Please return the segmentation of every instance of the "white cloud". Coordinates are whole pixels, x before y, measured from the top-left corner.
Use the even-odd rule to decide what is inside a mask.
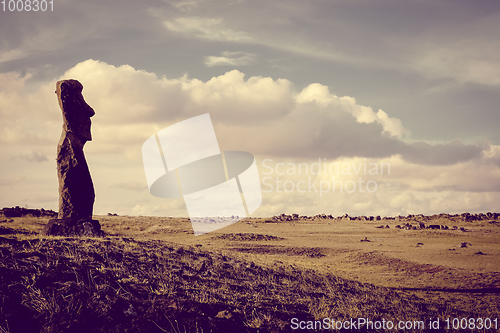
[[[428,50],[415,61],[415,67],[430,77],[442,77],[454,79],[461,83],[471,83],[489,86],[500,86],[500,41],[494,41],[462,40],[463,41],[452,43],[445,43]]]
[[[169,214],[168,207],[175,207],[176,212],[183,215],[182,201],[168,204],[151,197],[146,190],[141,151],[143,141],[159,130],[178,121],[209,112],[215,127],[218,142],[222,150],[238,150],[251,152],[259,162],[267,156],[275,160],[284,159],[295,163],[316,161],[320,159],[358,163],[364,158],[369,162],[386,162],[391,164],[391,175],[374,175],[371,179],[379,183],[376,193],[332,193],[321,196],[316,193],[265,193],[263,207],[256,213],[262,215],[292,212],[307,214],[332,211],[332,201],[336,212],[384,214],[427,212],[438,210],[437,201],[452,211],[481,209],[493,206],[500,189],[500,148],[487,144],[467,145],[458,140],[446,143],[410,142],[399,139],[408,134],[402,123],[381,110],[375,112],[371,107],[359,105],[353,97],[332,95],[326,86],[315,83],[295,93],[291,81],[266,77],[246,77],[241,71],[233,70],[204,82],[186,77],[170,79],[124,65],[119,67],[88,59],[68,70],[60,79],[75,78],[84,85],[83,96],[96,113],[92,120],[93,141],[86,144],[85,152],[99,198],[96,204],[97,212]],[[4,120],[0,138],[4,144],[1,149],[3,185],[13,187],[11,194],[1,194],[0,199],[9,202],[28,200],[22,204],[34,205],[29,199],[53,195],[45,192],[49,187],[57,193],[57,179],[54,163],[39,163],[35,174],[32,164],[13,158],[23,151],[34,149],[36,154],[24,156],[29,159],[54,159],[62,122],[61,114],[54,91],[56,80],[40,84],[38,90],[27,92],[24,87],[30,78],[11,73],[0,76],[0,83],[11,88],[0,92],[0,112]],[[337,180],[357,181],[356,175],[345,175]],[[29,187],[35,180],[41,183],[35,187]]]
[[[451,29],[447,26],[437,28],[430,33],[424,35],[415,42],[415,55],[411,64],[413,68],[431,78],[450,78],[460,83],[470,83],[488,86],[500,86],[500,38],[496,32],[499,28],[500,15],[494,14],[480,19],[462,22]]]
[[[58,110],[57,100],[54,92],[55,88],[48,85],[42,85],[36,93],[28,93],[25,89],[26,82],[32,77],[28,72],[23,78],[17,72],[0,73],[0,114],[2,121],[0,124],[0,142],[6,144],[13,144],[20,143],[27,144],[29,148],[48,143],[46,134],[48,130],[52,130],[56,127],[60,128],[61,125],[56,125],[55,121],[60,113]]]
[[[147,185],[144,183],[139,182],[135,181],[130,181],[128,182],[120,182],[113,186],[114,187],[127,190],[139,192],[143,191],[147,191],[148,189]]]
[[[174,7],[183,12],[188,12],[198,7],[198,1],[194,0],[182,0],[180,1],[172,1],[171,3]]]
[[[204,82],[184,77],[177,79],[161,78],[152,73],[135,69],[127,65],[116,67],[99,61],[87,60],[67,71],[63,77],[78,79],[84,85],[83,96],[96,112],[96,116],[92,118],[94,140],[99,140],[100,145],[91,145],[96,152],[107,153],[114,151],[127,152],[128,156],[135,156],[130,145],[139,142],[150,136],[152,131],[156,131],[176,121],[208,112],[220,130],[219,139],[231,147],[238,145],[255,153],[275,154],[285,156],[309,157],[320,156],[332,158],[347,156],[386,157],[400,153],[408,161],[421,164],[450,164],[478,157],[483,148],[477,145],[466,145],[458,141],[438,145],[422,142],[405,143],[399,139],[409,133],[398,119],[390,117],[383,111],[374,112],[372,108],[357,104],[355,98],[348,96],[339,97],[330,93],[328,87],[318,84],[311,84],[298,93],[294,92],[291,82],[281,79],[276,80],[262,77],[251,77],[245,80],[243,73],[234,70]],[[53,90],[55,81],[43,85],[38,92],[30,94],[13,92],[0,94],[0,110],[7,118],[0,139],[4,142],[47,144],[59,133],[60,115]],[[115,149],[116,144],[128,145],[125,150]],[[256,133],[260,133],[254,140],[247,140]],[[25,82],[18,78],[16,82]],[[42,119],[44,126],[39,126]]]
[[[26,50],[20,49],[12,49],[14,50],[3,51],[0,55],[0,63],[6,62],[14,60],[21,59],[27,56],[30,53]]]
[[[172,20],[167,20],[163,22],[166,28],[171,31],[193,37],[204,39],[220,41],[239,42],[248,42],[252,40],[252,37],[248,34],[244,32],[232,30],[232,29],[225,27],[223,19],[192,17],[179,17]]]
[[[263,206],[258,212],[264,216],[280,212],[306,214],[329,213],[340,215],[347,213],[351,215],[375,215],[388,216],[413,214],[460,213],[465,211],[478,212],[495,211],[495,200],[500,200],[500,167],[494,167],[486,161],[471,161],[450,166],[436,166],[424,167],[406,162],[398,156],[383,159],[355,158],[321,159],[322,164],[318,167],[318,159],[279,159],[273,158],[271,162],[260,160],[258,164],[264,195]],[[371,173],[374,164],[378,166],[378,172]],[[269,173],[269,166],[273,167],[273,173]],[[335,181],[335,192],[332,186]],[[317,170],[321,170],[320,174],[316,174]],[[305,166],[309,166],[309,173]]]
[[[116,67],[99,61],[87,60],[67,71],[63,77],[78,79],[84,85],[83,96],[96,112],[93,122],[93,138],[101,143],[90,147],[97,152],[109,154],[114,151],[120,151],[131,158],[135,156],[133,144],[143,141],[153,132],[177,121],[208,112],[220,130],[219,139],[229,147],[239,145],[252,152],[286,156],[309,157],[321,156],[331,158],[346,156],[387,157],[400,153],[406,161],[421,164],[448,165],[478,157],[484,147],[476,145],[466,145],[458,141],[441,144],[418,142],[405,143],[399,139],[409,133],[398,119],[390,117],[383,111],[374,112],[372,108],[357,104],[355,98],[348,96],[339,97],[330,93],[328,87],[318,84],[311,84],[298,93],[294,92],[291,82],[281,79],[276,80],[262,77],[251,77],[245,80],[243,73],[234,70],[204,82],[184,77],[177,79],[161,78],[152,73],[135,69],[127,65]],[[60,132],[60,113],[54,92],[55,81],[42,85],[36,93],[24,93],[21,88],[26,80],[9,74],[14,80],[13,91],[0,93],[0,112],[6,117],[0,138],[4,143],[43,145],[53,142]],[[117,144],[126,145],[126,149],[116,149]],[[254,136],[259,133],[253,140],[246,139]]]
[[[72,31],[73,33],[68,32],[72,27],[68,29],[63,29],[51,27],[50,24],[42,25],[37,25],[37,21],[35,20],[23,25],[20,30],[18,26],[13,28],[12,35],[6,38],[18,38],[11,43],[18,45],[16,48],[6,49],[0,49],[0,63],[22,59],[40,52],[54,51],[60,48],[65,44],[81,37],[82,33],[81,29]]]
[[[84,86],[83,95],[96,112],[96,116],[92,119],[98,127],[97,118],[110,129],[114,126],[141,126],[145,130],[155,127],[162,128],[163,125],[174,121],[208,112],[220,122],[248,122],[257,123],[278,117],[289,112],[293,104],[293,99],[290,82],[286,80],[274,80],[270,78],[254,77],[244,80],[244,73],[234,70],[204,82],[186,77],[175,79],[159,78],[155,74],[133,69],[130,65],[117,67],[93,60],[88,60],[75,66],[63,75],[67,78],[77,78]]]
[[[29,154],[24,154],[16,156],[15,156],[11,159],[15,159],[26,160],[24,161],[39,163],[48,161],[48,159],[46,155],[44,154],[38,153],[34,150],[31,150],[33,151]]]
[[[160,18],[167,29],[191,37],[220,41],[241,42],[264,46],[308,58],[373,70],[380,70],[407,75],[417,74],[432,78],[451,78],[459,82],[495,86],[500,84],[499,65],[500,43],[497,35],[499,16],[495,14],[484,16],[475,14],[469,15],[464,14],[470,8],[453,2],[446,3],[446,7],[441,3],[414,4],[396,9],[410,14],[413,9],[433,11],[432,19],[420,20],[409,18],[403,26],[398,20],[377,21],[377,16],[361,19],[352,15],[359,9],[355,2],[332,2],[311,6],[302,2],[289,1],[286,6],[272,2],[256,4],[247,2],[237,6],[238,12],[225,2],[216,6],[204,1],[197,2],[181,1],[178,8],[181,12],[173,19],[171,13],[156,16]],[[230,61],[212,56],[208,60],[225,63]],[[184,4],[192,16],[184,13]],[[397,8],[387,8],[386,15]],[[464,15],[471,20],[460,20]],[[240,15],[247,12],[254,15]],[[331,15],[321,15],[327,12]],[[394,18],[399,16],[394,12]]]
[[[12,178],[8,178],[0,179],[0,186],[5,186],[14,185],[18,183],[22,182],[27,178],[20,176],[19,176]]]
[[[338,96],[330,94],[328,87],[325,86],[318,83],[314,83],[306,87],[302,91],[297,97],[297,102],[300,103],[314,102],[322,107],[341,107],[350,112],[356,119],[360,123],[364,123],[368,124],[373,123],[377,123],[383,126],[383,132],[386,132],[393,136],[400,138],[403,136],[408,136],[412,133],[408,129],[404,128],[400,120],[396,118],[391,118],[382,109],[375,113],[371,107],[360,105],[358,105],[353,97],[345,96],[339,98]]]
[[[24,86],[26,81],[32,77],[32,73],[26,73],[24,77],[21,77],[20,73],[16,72],[9,72],[5,73],[0,73],[0,95],[2,99],[7,98],[7,94],[21,90]]]
[[[220,66],[237,66],[248,65],[255,62],[256,55],[252,53],[242,52],[230,52],[226,51],[221,53],[221,56],[211,56],[205,57],[205,65],[209,67]]]

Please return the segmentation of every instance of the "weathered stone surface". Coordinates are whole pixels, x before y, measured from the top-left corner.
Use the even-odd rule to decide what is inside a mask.
[[[82,95],[83,85],[76,80],[65,80],[56,82],[56,92],[63,117],[63,128],[57,151],[57,168],[59,184],[59,206],[58,219],[50,220],[41,233],[48,235],[66,235],[95,236],[101,234],[99,222],[92,219],[95,194],[92,180],[84,154],[83,149],[85,143],[92,140],[91,133],[91,117],[95,114],[94,110],[86,103]]]
[[[58,145],[57,164],[60,197],[58,218],[91,219],[93,211],[93,207],[95,195],[91,177],[84,154],[83,149],[84,144],[92,139],[90,130],[91,124],[90,118],[95,114],[94,110],[83,100],[82,92],[83,87],[77,80],[66,80],[57,82],[57,88],[56,93],[58,97],[63,116],[63,131]]]
[[[78,220],[76,219],[68,218],[66,219],[50,219],[48,223],[47,223],[42,230],[42,235],[61,236],[74,236],[97,237],[101,237],[105,235],[101,230],[100,224],[97,220],[87,219],[82,219]]]

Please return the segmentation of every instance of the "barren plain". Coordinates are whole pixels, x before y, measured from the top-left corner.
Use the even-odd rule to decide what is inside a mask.
[[[41,331],[78,331],[67,317],[49,311],[69,312],[84,318],[83,311],[37,308],[32,299],[39,292],[39,302],[49,302],[50,290],[62,290],[49,283],[40,284],[38,279],[45,274],[40,268],[35,269],[31,278],[23,282],[18,294],[9,294],[8,278],[19,265],[38,264],[44,260],[45,271],[80,269],[61,284],[75,280],[75,290],[86,290],[88,303],[105,294],[110,309],[124,302],[120,322],[104,307],[92,316],[103,317],[101,325],[85,331],[132,332],[204,332],[233,331],[266,332],[293,331],[292,318],[302,318],[305,323],[329,317],[346,320],[353,317],[364,317],[397,321],[441,319],[440,329],[420,328],[405,331],[449,331],[442,326],[446,318],[500,318],[500,223],[496,220],[460,221],[443,218],[424,223],[447,226],[448,230],[436,229],[407,230],[395,227],[403,223],[396,220],[369,221],[315,218],[302,218],[286,221],[269,218],[247,218],[225,228],[195,237],[188,218],[107,215],[93,217],[101,222],[106,238],[79,239],[60,237],[42,237],[37,235],[49,218],[35,217],[4,218],[0,225],[2,233],[2,269],[4,273],[3,299],[18,302],[30,311]],[[158,276],[141,279],[135,275],[147,274],[136,269],[143,260],[149,261]],[[17,317],[3,306],[1,314],[3,322],[11,321],[10,332],[22,331],[12,328]],[[77,263],[59,268],[49,265],[53,260],[64,262],[63,257]],[[149,259],[131,255],[142,247]],[[460,331],[496,331],[469,327]],[[54,330],[53,321],[67,323]],[[8,332],[6,324],[0,323],[0,332]],[[97,275],[106,281],[99,285]],[[118,251],[122,259],[113,259]],[[16,255],[20,256],[22,263],[15,261]],[[210,265],[199,258],[209,258]],[[131,312],[130,316],[122,316],[127,311]],[[180,273],[173,278],[172,271]],[[55,252],[53,259],[47,254]],[[412,224],[419,226],[416,218]],[[83,302],[79,309],[86,309]],[[142,322],[138,318],[150,318]],[[95,260],[93,252],[100,257]]]

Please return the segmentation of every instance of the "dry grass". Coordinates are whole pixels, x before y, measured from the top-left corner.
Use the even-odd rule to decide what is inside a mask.
[[[143,242],[117,238],[93,239],[78,239],[62,238],[19,240],[2,238],[1,287],[2,304],[0,322],[7,322],[11,332],[200,332],[238,332],[262,330],[283,331],[288,329],[291,317],[313,320],[327,317],[342,319],[365,317],[376,319],[419,319],[424,316],[434,318],[451,314],[466,315],[443,304],[428,304],[415,296],[403,295],[390,290],[288,266],[264,267],[229,257],[155,241]]]
[[[364,317],[373,320],[427,320],[431,318],[475,317],[498,316],[498,295],[489,293],[476,302],[445,291],[413,290],[401,288],[388,288],[343,278],[326,270],[309,268],[299,263],[269,260],[270,253],[282,256],[287,249],[279,245],[285,238],[249,233],[244,233],[227,236],[211,236],[207,239],[233,242],[240,244],[225,251],[218,246],[218,251],[157,240],[142,240],[113,236],[100,239],[86,238],[42,237],[32,233],[37,229],[29,226],[31,222],[2,228],[3,236],[0,241],[0,333],[33,332],[269,332],[293,331],[290,326],[291,319],[318,320],[328,317],[337,320]],[[290,258],[306,258],[309,262],[324,259],[315,255],[326,249],[298,248],[289,253]],[[358,258],[366,261],[364,269],[375,267],[366,265],[377,260],[386,265],[381,256],[365,255]],[[267,247],[259,242],[276,241]],[[252,256],[266,260],[251,260]]]

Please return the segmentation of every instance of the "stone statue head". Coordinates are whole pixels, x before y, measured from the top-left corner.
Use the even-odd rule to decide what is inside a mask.
[[[62,129],[79,137],[85,141],[90,141],[92,140],[90,128],[91,128],[91,122],[90,118],[95,114],[94,110],[86,103],[82,95],[83,86],[79,81],[71,79],[67,80],[57,81],[55,94],[56,92],[63,115],[64,123]]]

